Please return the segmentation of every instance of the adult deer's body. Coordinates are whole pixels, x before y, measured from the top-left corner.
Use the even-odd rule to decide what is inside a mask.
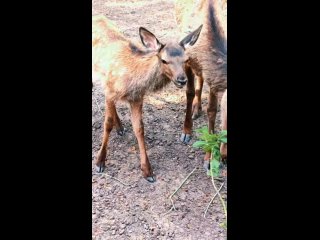
[[[102,16],[95,16],[93,19],[93,31],[92,35],[93,53],[93,69],[94,73],[103,82],[106,100],[106,107],[103,142],[97,158],[96,165],[98,172],[104,171],[109,136],[111,131],[114,126],[119,134],[123,135],[123,128],[120,120],[117,114],[115,103],[120,100],[128,102],[130,106],[132,118],[131,119],[134,132],[138,141],[141,161],[141,169],[144,177],[151,182],[155,181],[152,170],[146,151],[144,136],[144,130],[142,118],[142,108],[144,95],[149,92],[154,92],[161,89],[171,81],[179,88],[182,88],[187,82],[185,67],[188,58],[185,52],[185,48],[194,44],[197,40],[201,30],[201,27],[189,35],[180,42],[164,44],[160,43],[156,37],[150,32],[143,28],[139,29],[140,38],[144,47],[126,39],[106,17]]]
[[[185,23],[188,22],[203,22],[203,27],[197,43],[194,47],[186,52],[190,57],[190,65],[193,73],[188,80],[192,81],[196,75],[197,81],[197,86],[196,90],[189,90],[189,92],[195,92],[195,94],[187,94],[187,109],[192,107],[193,116],[196,117],[201,109],[201,93],[204,80],[210,87],[208,108],[207,108],[209,131],[214,131],[218,102],[218,94],[227,88],[227,31],[226,8],[226,0],[201,0],[196,2],[195,0],[176,0],[176,15],[177,21],[180,26],[180,30],[185,32],[189,26]],[[181,141],[187,143],[191,140],[192,126],[192,115],[187,112],[185,120],[183,132],[181,136]],[[211,153],[207,153],[205,158],[209,159]]]

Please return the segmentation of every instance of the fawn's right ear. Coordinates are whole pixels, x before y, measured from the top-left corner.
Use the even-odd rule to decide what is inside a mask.
[[[162,46],[162,45],[155,36],[155,35],[146,29],[142,27],[139,28],[139,33],[142,44],[149,49],[154,51],[158,51]]]
[[[186,49],[187,48],[190,46],[192,46],[196,43],[198,39],[203,25],[202,25],[196,29],[196,30],[192,32],[188,35],[182,40],[180,41],[180,45],[184,48]]]

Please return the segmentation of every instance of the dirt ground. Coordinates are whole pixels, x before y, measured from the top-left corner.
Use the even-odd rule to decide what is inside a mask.
[[[157,179],[156,183],[148,183],[141,175],[140,168],[139,149],[131,126],[129,109],[126,104],[118,103],[117,108],[119,116],[126,130],[124,137],[118,136],[115,131],[111,132],[108,149],[106,169],[103,174],[96,173],[92,161],[92,239],[179,239],[187,240],[226,239],[226,230],[218,225],[224,221],[223,209],[217,197],[212,203],[205,218],[204,212],[214,193],[210,177],[207,176],[203,168],[203,161],[204,153],[200,150],[192,148],[195,136],[189,145],[182,144],[179,139],[184,121],[186,104],[185,89],[178,89],[171,83],[167,88],[160,92],[146,96],[143,109],[144,113],[145,137],[150,161]],[[117,0],[93,0],[92,15],[103,14],[115,22],[119,28],[127,37],[138,39],[138,26],[143,26],[152,32],[163,42],[177,35],[178,30],[174,16],[174,2],[158,0],[133,1]],[[102,142],[104,103],[104,96],[100,86],[94,86],[92,96],[92,160],[93,162]],[[205,83],[203,93],[203,114],[194,121],[194,129],[201,127],[206,125],[207,117],[205,112],[207,104],[208,88]],[[173,198],[176,210],[164,215],[172,207],[169,197],[195,167],[199,168]],[[225,184],[221,191],[223,198],[227,199],[226,179]],[[115,179],[120,179],[123,183],[119,182]]]

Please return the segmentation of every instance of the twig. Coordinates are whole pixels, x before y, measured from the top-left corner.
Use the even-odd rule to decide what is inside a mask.
[[[212,183],[215,190],[218,195],[223,206],[224,211],[226,219],[226,223],[227,221],[227,211],[225,203],[221,196],[220,192],[218,191],[216,186],[215,183],[214,178],[212,173],[211,175]],[[213,160],[212,156],[213,157],[211,152],[211,160],[212,158]]]
[[[206,218],[206,214],[210,206],[214,199],[215,199],[216,195],[218,195],[218,193],[219,191],[220,193],[220,191],[222,188],[224,184],[224,182],[223,182],[220,187],[219,189],[218,192],[217,192],[215,193],[208,205],[204,213],[204,218]]]
[[[133,184],[128,184],[123,182],[120,180],[107,174],[105,175],[108,176],[110,178],[115,180],[119,182],[125,186],[130,186]]]
[[[100,106],[97,101],[96,97],[94,96],[95,101],[99,111],[101,115],[102,117],[103,115],[103,114],[101,110]]]
[[[113,179],[119,182],[125,186],[130,186],[133,184],[128,184],[123,182],[117,178],[114,177],[108,174],[98,173],[93,174],[96,175],[102,175],[100,176],[104,175],[110,178],[111,179]]]
[[[185,183],[188,179],[198,168],[199,167],[195,167],[188,175],[183,181],[180,185],[169,197],[170,201],[171,201],[172,205],[171,209],[165,213],[164,214],[163,216],[167,215],[167,214],[173,210],[177,210],[176,209],[174,205],[173,199],[172,198]]]

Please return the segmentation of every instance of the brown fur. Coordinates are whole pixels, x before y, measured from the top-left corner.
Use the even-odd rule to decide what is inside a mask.
[[[144,129],[142,117],[143,96],[149,92],[155,92],[163,88],[171,81],[179,88],[186,84],[187,80],[185,71],[185,67],[188,57],[185,53],[185,48],[194,44],[197,40],[201,30],[201,27],[189,35],[179,43],[169,43],[165,45],[159,42],[154,35],[144,28],[139,29],[140,37],[144,47],[139,44],[125,38],[107,18],[103,16],[95,16],[93,19],[93,32],[92,36],[93,58],[93,69],[94,79],[99,79],[103,82],[106,99],[106,111],[103,142],[96,162],[99,172],[103,171],[105,165],[106,151],[110,132],[114,125],[119,133],[123,134],[123,129],[119,118],[116,111],[115,103],[120,100],[128,102],[131,108],[133,129],[139,144],[141,163],[141,168],[144,176],[150,181],[154,181],[152,169],[147,156],[144,138]]]

